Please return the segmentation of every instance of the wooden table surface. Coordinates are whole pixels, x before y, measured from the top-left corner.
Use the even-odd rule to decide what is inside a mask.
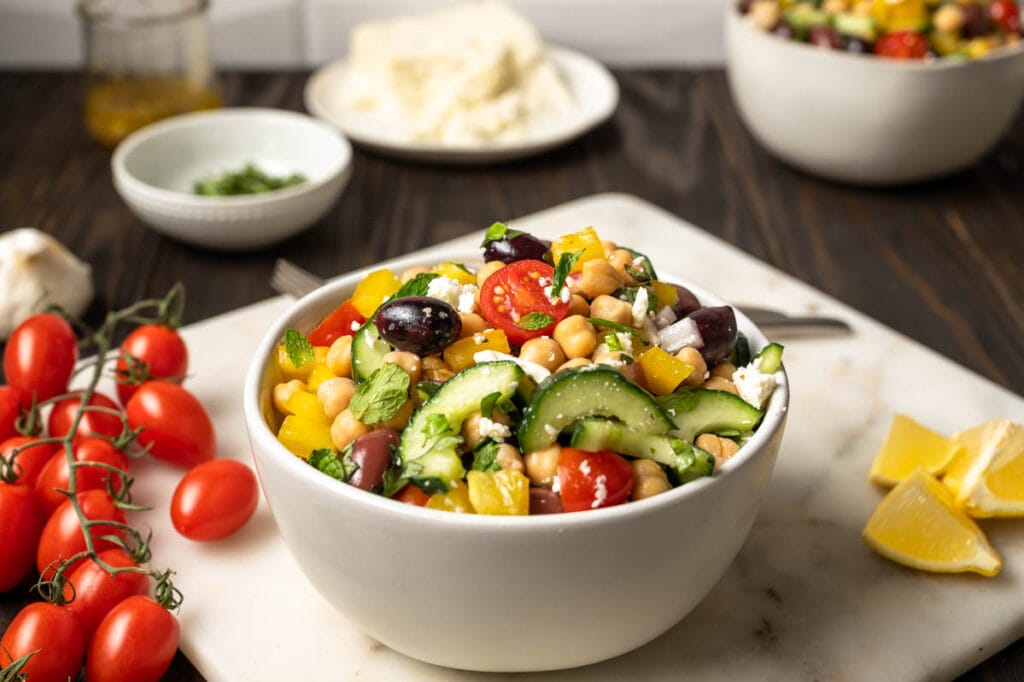
[[[622,100],[613,120],[577,142],[534,159],[490,168],[443,168],[396,162],[357,151],[351,183],[334,209],[308,232],[267,250],[241,254],[204,251],[160,238],[132,215],[113,190],[109,168],[110,152],[92,141],[82,127],[79,77],[71,73],[0,73],[0,230],[29,224],[52,234],[93,267],[97,298],[88,315],[93,318],[142,298],[161,295],[177,280],[189,291],[185,322],[200,320],[273,295],[267,283],[275,257],[284,256],[321,275],[340,273],[485,227],[495,220],[523,215],[596,192],[629,192],[653,202],[875,318],[1019,394],[1024,393],[1024,116],[1019,118],[997,149],[969,171],[939,181],[896,189],[860,189],[817,180],[786,167],[763,152],[743,128],[731,101],[723,71],[696,71],[619,71]],[[223,80],[229,104],[303,110],[302,93],[307,73],[225,73]],[[964,675],[961,680],[1024,680],[1023,639]],[[27,586],[0,597],[0,631],[29,597]],[[203,679],[180,654],[166,678],[181,682]]]

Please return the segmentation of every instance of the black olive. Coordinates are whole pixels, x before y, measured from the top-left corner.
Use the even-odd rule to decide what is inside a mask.
[[[411,296],[393,300],[382,305],[374,317],[374,322],[382,339],[397,349],[416,353],[421,356],[431,355],[442,350],[458,338],[462,328],[462,322],[459,313],[449,304],[436,298],[417,296]]]

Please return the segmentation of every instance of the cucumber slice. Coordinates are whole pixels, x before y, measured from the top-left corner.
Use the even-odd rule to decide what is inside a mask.
[[[829,17],[825,12],[817,8],[812,4],[808,2],[800,2],[784,10],[783,14],[783,18],[796,32],[805,33],[816,26],[827,25],[829,22]]]
[[[681,483],[712,474],[714,470],[714,459],[710,454],[678,438],[662,435],[638,433],[620,423],[598,418],[584,418],[578,423],[571,440],[571,447],[591,451],[610,450],[633,457],[650,459],[668,467]]]
[[[368,322],[357,331],[353,337],[351,352],[352,356],[352,371],[354,379],[358,382],[366,380],[371,374],[383,364],[383,358],[385,354],[391,351],[390,345],[379,337],[379,333],[374,323]]]
[[[581,418],[593,416],[614,417],[638,433],[665,434],[672,428],[672,421],[658,405],[651,395],[625,378],[616,369],[596,365],[557,374],[544,381],[535,391],[518,429],[519,448],[526,453],[546,448],[555,442],[560,432],[576,423]]]
[[[672,434],[690,443],[701,433],[710,433],[745,432],[754,430],[761,420],[764,412],[748,403],[741,398],[728,392],[698,388],[682,388],[672,394],[658,399],[660,406],[668,413],[675,425]]]
[[[771,343],[766,346],[754,357],[752,361],[756,368],[764,374],[773,374],[781,367],[782,357],[784,347],[777,343]]]
[[[859,38],[867,42],[872,43],[878,39],[877,28],[875,21],[872,17],[859,15],[851,13],[837,13],[833,19],[835,28],[840,34]]]
[[[462,423],[467,417],[481,409],[481,403],[488,395],[499,393],[498,401],[509,399],[516,391],[525,374],[515,362],[507,361],[482,363],[466,369],[449,379],[415,412],[401,436],[398,451],[403,477],[414,479],[440,479],[446,486],[462,478],[465,473],[457,448],[463,440],[459,434]]]

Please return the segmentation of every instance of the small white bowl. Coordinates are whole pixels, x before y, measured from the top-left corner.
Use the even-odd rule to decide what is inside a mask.
[[[402,504],[331,479],[289,452],[277,439],[267,420],[274,420],[271,393],[277,379],[273,353],[288,328],[309,330],[351,292],[367,271],[344,276],[301,299],[268,329],[249,367],[242,399],[245,421],[261,485],[282,537],[304,574],[325,599],[371,637],[404,654],[437,665],[481,671],[537,671],[583,666],[633,650],[665,632],[692,610],[721,578],[741,547],[753,523],[777,455],[787,415],[788,385],[783,372],[756,435],[712,477],[701,479],[648,499],[586,512],[517,517],[458,514]],[[429,258],[417,254],[386,264],[393,271],[445,261],[472,262],[476,255],[455,249]],[[739,313],[736,320],[755,352],[767,343],[763,334]],[[720,300],[696,287],[692,289],[705,304],[716,305]]]
[[[321,218],[335,203],[351,175],[352,147],[333,127],[300,113],[272,109],[237,108],[187,114],[156,122],[130,135],[116,149],[111,160],[115,188],[134,213],[143,221],[167,237],[213,249],[251,249],[269,245],[300,232]],[[301,173],[307,181],[294,187],[257,194],[219,197],[200,196],[193,193],[193,182],[211,175],[239,171],[250,161],[267,174],[278,176]]]
[[[740,116],[754,137],[775,156],[805,171],[838,181],[875,185],[907,183],[941,176],[971,165],[992,149],[1009,127],[1024,97],[1024,48],[1004,49],[975,61],[906,61],[843,53],[786,40],[754,27],[740,15],[733,0],[728,0],[725,19],[725,42],[729,85]]]

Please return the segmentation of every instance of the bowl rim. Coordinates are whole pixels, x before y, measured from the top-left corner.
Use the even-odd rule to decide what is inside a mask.
[[[783,429],[787,416],[790,397],[788,379],[784,364],[758,430],[737,454],[716,470],[716,475],[695,480],[653,497],[580,513],[569,513],[515,516],[498,516],[454,513],[406,504],[350,486],[316,470],[284,447],[263,419],[259,405],[259,394],[264,374],[276,347],[295,318],[312,307],[320,307],[327,301],[342,301],[343,291],[349,291],[368,273],[380,268],[397,269],[448,261],[465,262],[480,260],[478,253],[465,246],[442,245],[395,258],[342,275],[293,303],[266,331],[249,366],[244,384],[243,409],[246,427],[262,484],[262,471],[256,451],[261,448],[270,456],[280,456],[284,469],[330,495],[338,495],[355,505],[366,505],[367,509],[398,522],[451,524],[457,527],[498,532],[527,532],[533,528],[544,529],[592,526],[596,524],[626,522],[634,516],[652,513],[702,494],[719,486],[730,471],[752,465],[756,455]],[[738,326],[759,349],[769,342],[762,331],[735,307]],[[689,287],[703,303],[718,305],[725,304],[722,299],[699,286],[690,284],[678,276],[665,279]]]
[[[872,65],[866,68],[876,68],[900,72],[938,72],[971,68],[980,68],[984,65],[1024,57],[1024,42],[1009,46],[1003,46],[979,58],[968,60],[937,59],[923,60],[907,60],[878,57],[872,54],[857,54],[836,50],[826,50],[806,43],[789,40],[758,28],[745,20],[734,0],[727,0],[725,7],[725,26],[737,26],[739,31],[747,31],[749,35],[756,35],[767,44],[776,45],[779,49],[788,50],[793,54],[815,55],[825,61],[834,60],[838,63]],[[728,46],[726,52],[726,64],[730,62]]]
[[[266,205],[307,195],[334,181],[351,167],[353,153],[351,145],[345,136],[332,126],[300,112],[262,107],[232,107],[220,109],[192,112],[171,117],[150,124],[132,133],[117,145],[111,158],[111,167],[114,178],[126,191],[152,201],[168,203],[190,208],[212,210],[241,207],[252,207]],[[223,119],[258,120],[283,120],[293,124],[306,126],[322,134],[326,140],[338,144],[339,152],[323,177],[309,180],[299,185],[255,194],[228,196],[202,196],[161,188],[145,182],[128,171],[126,159],[139,148],[154,139],[182,129],[192,128]]]

